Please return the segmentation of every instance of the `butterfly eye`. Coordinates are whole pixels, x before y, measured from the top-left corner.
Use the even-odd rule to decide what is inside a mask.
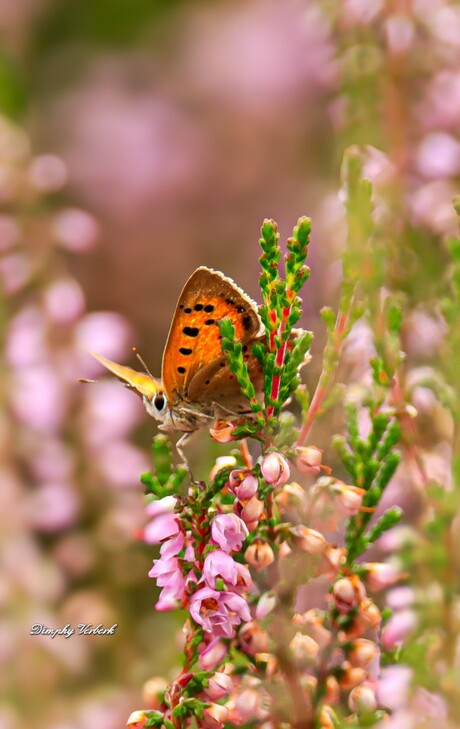
[[[164,408],[166,404],[166,399],[162,393],[160,393],[155,396],[153,400],[153,404],[158,411],[161,412]]]

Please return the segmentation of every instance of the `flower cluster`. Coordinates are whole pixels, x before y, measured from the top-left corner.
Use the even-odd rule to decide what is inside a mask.
[[[379,640],[385,617],[371,596],[403,579],[399,563],[362,560],[368,548],[400,520],[399,509],[382,510],[373,518],[384,492],[400,461],[395,447],[399,437],[399,424],[378,389],[368,395],[368,429],[361,433],[357,425],[358,407],[346,406],[348,437],[336,437],[336,447],[352,482],[347,483],[335,477],[323,461],[321,448],[303,445],[304,429],[295,430],[291,417],[280,410],[299,385],[298,370],[304,361],[306,337],[291,332],[300,312],[300,301],[289,287],[297,280],[305,280],[304,257],[308,236],[304,238],[301,220],[288,249],[288,279],[273,286],[274,260],[279,261],[276,228],[266,220],[263,230],[264,248],[262,287],[266,303],[265,319],[278,322],[278,335],[268,335],[265,370],[265,410],[251,394],[252,386],[237,343],[232,343],[224,325],[223,348],[254,412],[252,421],[220,424],[210,434],[221,443],[251,435],[262,442],[262,452],[255,462],[246,445],[217,461],[210,474],[210,486],[194,481],[183,496],[177,493],[177,474],[172,466],[172,454],[163,435],[155,440],[155,456],[161,460],[161,471],[143,475],[149,499],[144,537],[149,544],[160,544],[160,555],[150,572],[162,589],[156,607],[161,611],[181,607],[187,611],[183,670],[147,710],[130,716],[129,726],[189,726],[192,721],[214,729],[251,723],[272,727],[281,725],[332,728],[346,715],[351,722],[376,723],[387,714],[377,691],[381,654],[388,660],[398,645],[389,622]],[[282,355],[283,367],[276,364]]]

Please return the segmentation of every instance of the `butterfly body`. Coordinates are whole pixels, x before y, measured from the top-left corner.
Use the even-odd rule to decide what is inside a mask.
[[[218,322],[226,317],[232,322],[236,338],[241,344],[248,371],[257,393],[261,396],[263,384],[263,374],[259,363],[252,353],[252,345],[258,341],[265,341],[264,329],[257,310],[257,305],[230,279],[219,272],[205,267],[199,267],[189,278],[180,295],[172,321],[162,360],[162,376],[160,380],[147,373],[137,372],[98,355],[94,355],[102,364],[141,396],[147,412],[159,422],[161,430],[191,433],[219,419],[230,419],[250,413],[249,405],[234,374],[230,372],[221,348],[221,338]]]

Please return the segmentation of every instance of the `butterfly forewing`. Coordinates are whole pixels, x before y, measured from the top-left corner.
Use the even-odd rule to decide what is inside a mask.
[[[218,321],[228,317],[234,326],[236,339],[246,345],[260,335],[263,328],[254,302],[232,281],[219,272],[201,266],[189,278],[180,296],[169,334],[163,357],[162,372],[163,383],[169,402],[173,404],[181,400],[200,403],[209,402],[222,391],[224,398],[237,399],[241,394],[239,385],[226,368],[222,353]]]

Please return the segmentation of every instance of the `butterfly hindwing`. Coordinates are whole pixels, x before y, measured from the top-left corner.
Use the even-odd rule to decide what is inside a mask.
[[[211,362],[197,372],[190,383],[188,391],[190,400],[207,404],[225,404],[225,408],[230,412],[237,414],[248,411],[248,402],[242,393],[240,384],[234,374],[230,372],[225,357],[221,355],[218,359]],[[265,334],[261,337],[256,338],[243,345],[243,356],[247,366],[249,375],[258,396],[261,396],[263,389],[263,373],[261,365],[252,353],[252,345],[257,341],[265,341]]]
[[[228,371],[224,372],[220,333],[217,322],[224,318],[229,318],[234,326],[236,339],[246,344],[260,335],[263,329],[256,305],[234,282],[219,272],[201,266],[189,278],[181,292],[171,326],[163,357],[162,370],[163,383],[169,402],[173,404],[181,400],[192,402],[209,402],[209,393],[206,388],[210,387],[215,392],[216,383],[224,388],[224,395],[241,394],[238,383],[232,380]],[[208,367],[209,377],[203,375],[203,371]]]

